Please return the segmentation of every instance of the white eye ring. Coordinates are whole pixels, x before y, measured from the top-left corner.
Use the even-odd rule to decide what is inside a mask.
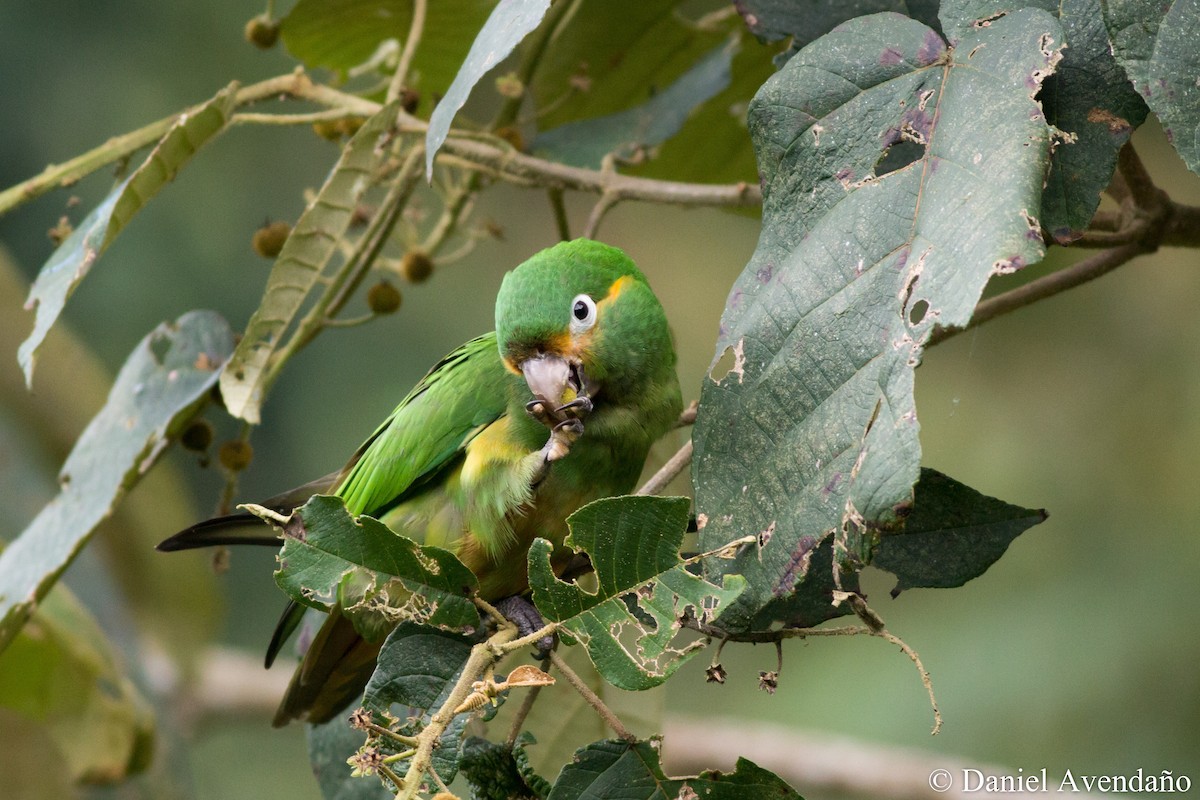
[[[569,327],[572,334],[579,334],[592,328],[596,321],[597,311],[595,302],[588,294],[579,294],[571,301],[571,316]]]

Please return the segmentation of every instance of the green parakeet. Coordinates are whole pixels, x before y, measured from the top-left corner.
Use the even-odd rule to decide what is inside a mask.
[[[672,427],[682,409],[672,338],[661,305],[635,265],[621,250],[582,238],[541,251],[505,276],[496,303],[496,330],[464,344],[436,364],[338,472],[266,503],[286,514],[318,492],[340,495],[350,512],[380,518],[394,530],[420,541],[452,550],[478,578],[482,598],[496,602],[527,590],[527,550],[536,536],[556,544],[552,565],[560,571],[572,555],[562,546],[569,514],[592,500],[632,490],[652,443]],[[345,617],[334,612],[314,637],[275,718],[276,725],[298,717],[317,722],[327,720],[360,695],[373,669],[380,642],[365,642]],[[166,550],[249,541],[279,545],[259,529],[246,534],[247,516],[237,515],[201,522],[160,544]],[[296,607],[280,623],[284,637],[299,620]],[[282,642],[279,630],[267,659]]]

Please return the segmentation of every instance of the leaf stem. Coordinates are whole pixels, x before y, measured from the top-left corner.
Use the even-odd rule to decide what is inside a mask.
[[[543,686],[537,685],[532,687],[525,695],[515,715],[506,738],[506,744],[510,749],[515,745],[524,724]],[[551,666],[551,662],[549,656],[541,661],[540,667],[542,671],[548,673]]]
[[[565,206],[563,189],[556,187],[551,187],[546,190],[554,217],[557,231],[560,241],[570,241],[571,237],[569,222]]]
[[[417,47],[423,35],[427,10],[427,0],[415,0],[413,7],[413,15],[408,35],[387,92],[386,97],[387,102],[391,102],[399,98],[405,87]]]
[[[637,737],[629,731],[614,713],[604,703],[599,697],[567,663],[556,651],[551,651],[549,657],[551,662],[562,674],[571,685],[596,712],[608,727],[612,729],[619,738],[629,742],[637,742]]]

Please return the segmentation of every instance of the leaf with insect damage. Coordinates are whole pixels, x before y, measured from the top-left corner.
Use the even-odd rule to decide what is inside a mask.
[[[880,532],[894,528],[911,502],[920,456],[913,392],[913,373],[932,328],[966,324],[989,277],[1037,261],[1044,254],[1037,217],[1052,134],[1034,97],[1058,61],[1063,36],[1058,21],[1041,10],[1024,8],[962,35],[953,51],[935,31],[907,17],[882,13],[847,22],[801,50],[760,91],[751,105],[750,122],[764,188],[763,229],[756,252],[732,289],[721,323],[717,355],[730,351],[736,356],[729,374],[704,381],[696,426],[694,475],[701,546],[708,550],[750,533],[759,541],[731,561],[711,559],[705,565],[710,580],[729,574],[744,574],[749,586],[716,622],[729,631],[769,628],[773,624],[810,625],[844,611],[828,609],[833,590],[851,590],[855,573],[869,561]]]
[[[632,496],[601,499],[581,508],[567,519],[571,530],[566,543],[589,554],[599,587],[595,593],[557,579],[551,566],[552,545],[544,539],[536,540],[529,554],[529,574],[535,605],[548,620],[559,622],[569,638],[584,644],[599,673],[619,689],[642,690],[662,683],[697,650],[693,645],[679,645],[674,641],[685,619],[708,622],[737,597],[744,585],[739,576],[728,576],[720,586],[690,573],[677,553],[688,523],[689,499]]]
[[[351,517],[341,498],[316,494],[283,523],[270,512],[253,506],[247,508],[280,529],[285,537],[275,577],[278,585],[295,601],[327,612],[336,604],[366,639],[378,641],[399,622],[412,622],[449,631],[471,632],[479,627],[478,611],[466,594],[478,586],[474,574],[450,552],[436,547],[420,545],[369,516]]]

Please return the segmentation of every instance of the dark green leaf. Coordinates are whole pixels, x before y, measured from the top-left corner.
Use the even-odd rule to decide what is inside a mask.
[[[470,737],[464,741],[461,764],[461,768],[471,785],[473,800],[545,800],[551,788],[549,783],[530,768],[526,745],[536,742],[527,732],[518,737],[513,746],[493,743],[479,737]]]
[[[565,124],[540,134],[533,143],[533,151],[540,156],[579,166],[599,168],[604,157],[611,153],[620,158],[631,158],[639,149],[657,146],[677,133],[695,109],[726,88],[730,81],[730,70],[737,43],[735,39],[710,53],[676,81],[642,105],[607,116]]]
[[[328,68],[343,75],[390,50],[389,69],[393,69],[403,43],[409,35],[413,11],[413,0],[300,0],[281,21],[282,41],[289,52],[310,68]],[[489,0],[439,0],[428,4],[423,34],[413,62],[409,88],[420,92],[423,103],[432,109],[434,96],[445,93],[467,54],[473,32],[483,25],[494,3]]]
[[[550,565],[551,543],[536,539],[529,555],[529,576],[536,606],[547,619],[561,622],[570,636],[584,644],[599,673],[620,689],[642,690],[662,683],[697,650],[691,645],[679,646],[673,644],[685,613],[703,622],[715,617],[744,588],[740,577],[730,575],[720,587],[687,572],[677,552],[687,527],[690,503],[687,498],[631,496],[600,499],[576,511],[567,519],[571,530],[565,543],[589,553],[599,587],[595,594],[556,578]],[[638,617],[631,613],[627,601],[637,609]]]
[[[426,138],[426,174],[431,179],[434,159],[448,133],[454,117],[466,101],[471,91],[484,75],[508,56],[521,41],[538,26],[550,5],[550,0],[501,0],[474,41],[466,58],[450,87],[431,115]]]
[[[674,800],[685,797],[709,800],[803,800],[786,782],[744,758],[738,758],[734,773],[707,772],[694,778],[667,778],[661,767],[656,742],[635,742],[604,740],[592,744],[578,751],[573,762],[564,767],[553,787],[548,800],[573,800],[611,798],[626,800]]]
[[[960,586],[981,574],[1004,554],[1012,540],[1029,528],[1046,520],[1046,511],[1019,507],[982,494],[932,469],[923,468],[914,490],[913,509],[901,529],[884,532],[871,564],[893,573],[899,579],[893,595],[905,589],[918,587],[949,588]]]
[[[352,777],[352,768],[346,761],[362,746],[365,735],[349,726],[344,716],[338,716],[321,725],[306,725],[308,750],[310,764],[324,800],[389,800],[394,796],[376,777]]]
[[[1104,16],[1115,57],[1124,68],[1134,86],[1161,121],[1168,137],[1192,172],[1200,173],[1200,21],[1200,0],[1105,0]]]
[[[326,611],[336,603],[366,637],[378,641],[379,635],[399,622],[409,621],[449,630],[473,632],[479,625],[479,616],[473,603],[464,595],[478,584],[473,574],[451,552],[432,546],[423,546],[387,528],[384,524],[368,516],[352,518],[339,497],[315,495],[294,513],[282,529],[285,539],[275,576],[277,584],[297,602]],[[268,511],[262,518],[275,523]],[[251,512],[264,514],[258,507],[250,507]]]
[[[905,17],[885,13],[850,21],[800,51],[762,89],[751,106],[750,121],[764,187],[764,228],[756,252],[732,290],[721,324],[718,349],[733,365],[704,382],[695,434],[694,472],[702,548],[710,549],[749,533],[760,539],[733,561],[710,561],[709,575],[744,574],[750,586],[717,622],[733,631],[764,624],[758,613],[769,606],[774,621],[803,624],[812,599],[839,586],[868,559],[878,531],[897,524],[896,508],[909,505],[920,457],[912,373],[932,326],[965,324],[989,276],[1037,261],[1044,252],[1036,219],[1051,133],[1031,95],[1056,62],[1062,29],[1044,12],[1026,8],[962,36],[952,53],[934,30]],[[832,543],[832,566],[814,571],[825,543]],[[806,602],[790,609],[791,595]]]
[[[221,393],[228,413],[255,424],[259,423],[269,362],[281,344],[284,335],[313,289],[319,285],[329,263],[338,250],[338,242],[348,229],[355,208],[372,181],[375,171],[388,154],[381,142],[395,118],[396,106],[388,105],[372,116],[352,138],[315,198],[300,216],[272,267],[260,305],[253,314],[235,353],[220,376]]]
[[[762,40],[770,42],[791,38],[791,46],[778,58],[780,65],[806,45],[832,30],[838,25],[853,18],[881,12],[891,12],[905,15],[937,29],[938,0],[739,0],[737,7],[750,31]]]
[[[212,311],[192,311],[170,324],[163,324],[141,341],[122,367],[104,405],[78,439],[59,476],[61,491],[0,556],[0,651],[10,641],[39,602],[88,539],[97,524],[109,514],[117,501],[155,462],[182,420],[187,420],[206,399],[221,366],[233,349],[233,335],[225,321]]]
[[[235,104],[236,87],[232,86],[223,90],[202,106],[181,115],[138,168],[112,191],[75,229],[61,244],[42,268],[31,290],[25,308],[37,307],[34,329],[18,351],[18,360],[24,371],[27,384],[31,384],[37,350],[62,310],[68,298],[94,265],[96,261],[128,223],[178,172],[200,147],[224,129]]]
[[[465,638],[415,625],[405,624],[396,628],[386,640],[380,653],[376,670],[367,686],[364,698],[364,707],[371,711],[392,713],[402,721],[397,731],[407,735],[415,735],[428,723],[430,715],[444,704],[458,679],[470,653],[471,645]],[[462,736],[471,715],[463,714],[455,717],[440,738],[432,757],[432,766],[446,783],[452,780],[458,768]]]
[[[1102,192],[1112,178],[1119,149],[1144,120],[1148,110],[1112,56],[1098,0],[945,0],[941,11],[943,23],[952,43],[982,22],[1024,7],[1038,7],[1058,17],[1063,27],[1067,47],[1054,75],[1047,77],[1038,96],[1049,123],[1067,134],[1052,155],[1043,195],[1040,222],[1062,244],[1079,237],[1094,215]]]

